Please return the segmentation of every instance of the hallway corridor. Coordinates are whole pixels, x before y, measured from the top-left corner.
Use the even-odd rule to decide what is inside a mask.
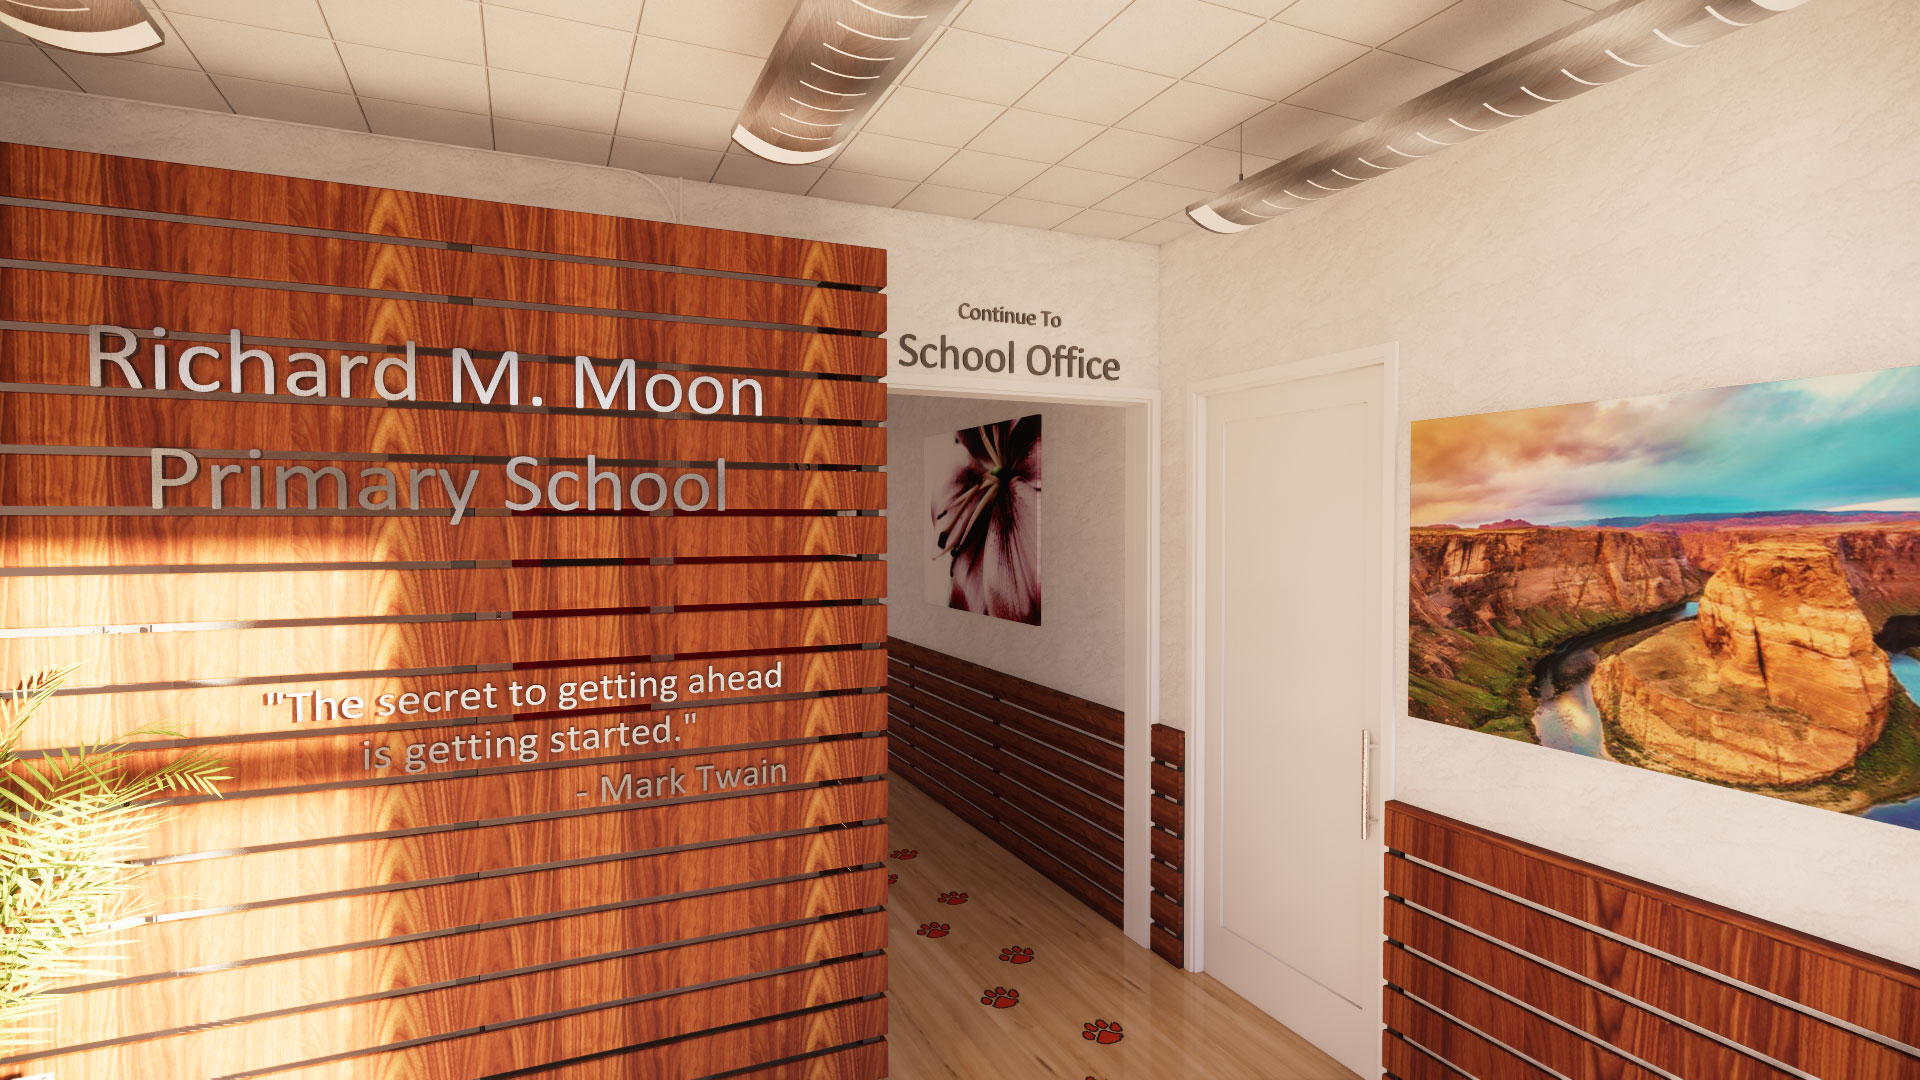
[[[1208,976],[1182,972],[1133,942],[1029,867],[947,811],[908,781],[890,776],[889,890],[890,1016],[890,1076],[909,1080],[1349,1080],[1353,1074]]]

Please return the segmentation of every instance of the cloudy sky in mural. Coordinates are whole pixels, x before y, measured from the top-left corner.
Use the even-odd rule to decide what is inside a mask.
[[[1882,371],[1419,422],[1412,466],[1412,524],[1443,524],[1473,526],[1515,517],[1537,524],[1588,523],[1605,518],[1795,510],[1920,511],[1920,366]]]

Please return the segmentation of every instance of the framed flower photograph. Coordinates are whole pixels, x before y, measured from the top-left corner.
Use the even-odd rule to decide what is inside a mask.
[[[1033,415],[927,438],[923,457],[930,502],[927,531],[929,556],[924,595],[928,603],[1036,626],[1041,624],[1040,525],[1042,417]]]

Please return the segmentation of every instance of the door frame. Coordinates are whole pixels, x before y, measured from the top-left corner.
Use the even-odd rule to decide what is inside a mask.
[[[1123,767],[1123,932],[1141,948],[1150,948],[1151,782],[1151,734],[1160,710],[1161,619],[1162,449],[1161,395],[1159,389],[1078,391],[1074,388],[928,388],[887,384],[889,393],[977,400],[997,400],[1122,408],[1125,414],[1125,582]]]
[[[1399,343],[1391,342],[1335,354],[1303,359],[1189,384],[1188,561],[1189,717],[1187,760],[1192,763],[1185,773],[1187,815],[1185,932],[1188,971],[1205,971],[1207,890],[1206,796],[1209,786],[1207,671],[1208,511],[1208,404],[1216,396],[1380,365],[1382,374],[1380,499],[1385,557],[1382,561],[1379,647],[1382,673],[1370,816],[1372,838],[1380,838],[1377,808],[1393,795],[1396,720],[1404,711],[1404,681],[1392,674],[1402,670],[1396,650],[1402,638],[1393,611],[1404,610],[1404,560],[1393,556],[1396,535],[1404,537],[1404,510],[1399,501]],[[1384,843],[1377,839],[1383,858],[1375,861],[1377,886],[1384,897]],[[1381,1006],[1377,996],[1364,1003],[1377,1020]]]

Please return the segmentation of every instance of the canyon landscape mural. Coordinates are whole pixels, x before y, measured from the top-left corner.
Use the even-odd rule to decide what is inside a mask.
[[[1920,366],[1882,371],[1425,421],[1413,424],[1409,713],[1415,717],[1920,829],[1920,491]]]

